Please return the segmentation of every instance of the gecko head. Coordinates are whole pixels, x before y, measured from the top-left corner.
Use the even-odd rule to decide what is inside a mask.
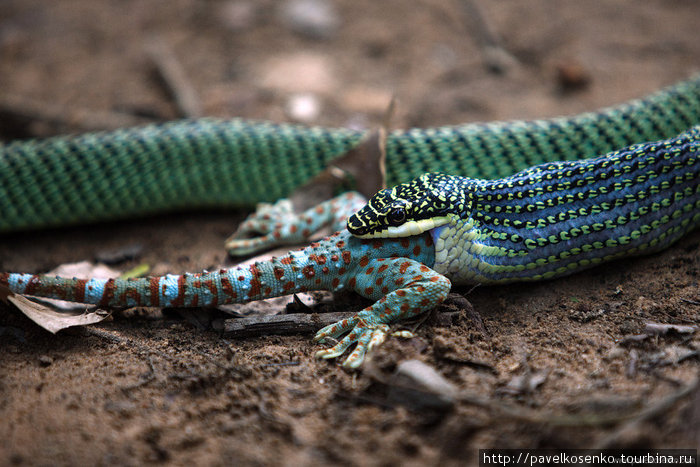
[[[350,233],[359,238],[391,238],[417,235],[448,223],[453,215],[463,212],[465,208],[465,200],[464,191],[459,188],[458,178],[438,173],[427,173],[410,182],[380,191],[370,199],[366,205],[348,219],[347,227]]]

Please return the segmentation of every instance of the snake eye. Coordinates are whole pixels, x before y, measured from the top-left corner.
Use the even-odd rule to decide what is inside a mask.
[[[399,225],[405,221],[406,217],[406,212],[404,208],[400,207],[394,209],[389,213],[388,218],[392,225]]]

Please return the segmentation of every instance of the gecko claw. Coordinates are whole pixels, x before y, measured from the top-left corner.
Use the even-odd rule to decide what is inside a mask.
[[[353,370],[361,366],[364,361],[366,355],[385,341],[389,333],[389,326],[385,324],[368,325],[364,319],[354,317],[334,324],[321,329],[317,334],[314,340],[318,342],[324,342],[324,340],[331,337],[335,337],[351,330],[340,342],[336,343],[333,347],[316,352],[315,357],[318,359],[329,359],[341,356],[352,344],[356,344],[355,348],[343,363],[342,366],[346,369]]]

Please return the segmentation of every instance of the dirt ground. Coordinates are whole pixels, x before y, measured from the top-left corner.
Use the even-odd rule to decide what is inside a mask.
[[[474,313],[461,303],[446,305],[417,329],[417,338],[387,342],[362,372],[349,375],[334,362],[315,361],[311,334],[240,338],[197,327],[177,313],[126,311],[86,330],[73,328],[51,336],[8,305],[0,307],[0,465],[118,464],[291,465],[308,464],[389,465],[467,465],[475,463],[478,447],[699,447],[700,391],[697,387],[700,332],[638,339],[646,323],[697,324],[700,311],[698,231],[661,254],[618,262],[571,277],[541,284],[455,290],[472,302]],[[196,91],[203,114],[345,126],[377,125],[392,93],[401,100],[394,126],[421,126],[578,113],[638,97],[700,71],[700,3],[694,0],[478,1],[485,23],[467,19],[460,1],[339,0],[316,34],[301,34],[279,1],[111,0],[4,0],[0,5],[0,109],[6,116],[8,99],[59,110],[67,118],[2,118],[3,139],[85,129],[100,119],[75,117],[77,109],[141,119],[170,120],[182,115],[157,78],[146,45],[155,37],[172,50]],[[230,263],[222,244],[247,212],[186,213],[57,230],[5,235],[0,238],[0,270],[44,272],[64,263],[93,259],[99,252],[139,243],[144,247],[140,257],[117,265],[122,271],[147,262],[156,273],[198,271]],[[393,374],[399,362],[414,358],[429,364],[466,395],[479,395],[484,404],[470,403],[465,396],[452,405],[429,409],[396,394]],[[513,59],[500,75],[486,69],[478,24],[485,24]],[[332,311],[358,310],[364,303],[351,297],[337,297]]]

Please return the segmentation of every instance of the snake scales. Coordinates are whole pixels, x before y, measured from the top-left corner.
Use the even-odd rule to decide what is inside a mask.
[[[0,145],[0,232],[115,219],[185,208],[249,205],[282,197],[322,170],[328,162],[358,144],[365,134],[360,131],[234,120],[199,119],[75,136],[63,136],[40,140],[21,141]],[[407,181],[425,172],[436,171],[478,178],[502,177],[542,162],[588,158],[637,142],[668,138],[700,122],[700,76],[640,99],[598,111],[570,117],[545,120],[477,124],[394,131],[388,136],[386,169],[389,185]]]

